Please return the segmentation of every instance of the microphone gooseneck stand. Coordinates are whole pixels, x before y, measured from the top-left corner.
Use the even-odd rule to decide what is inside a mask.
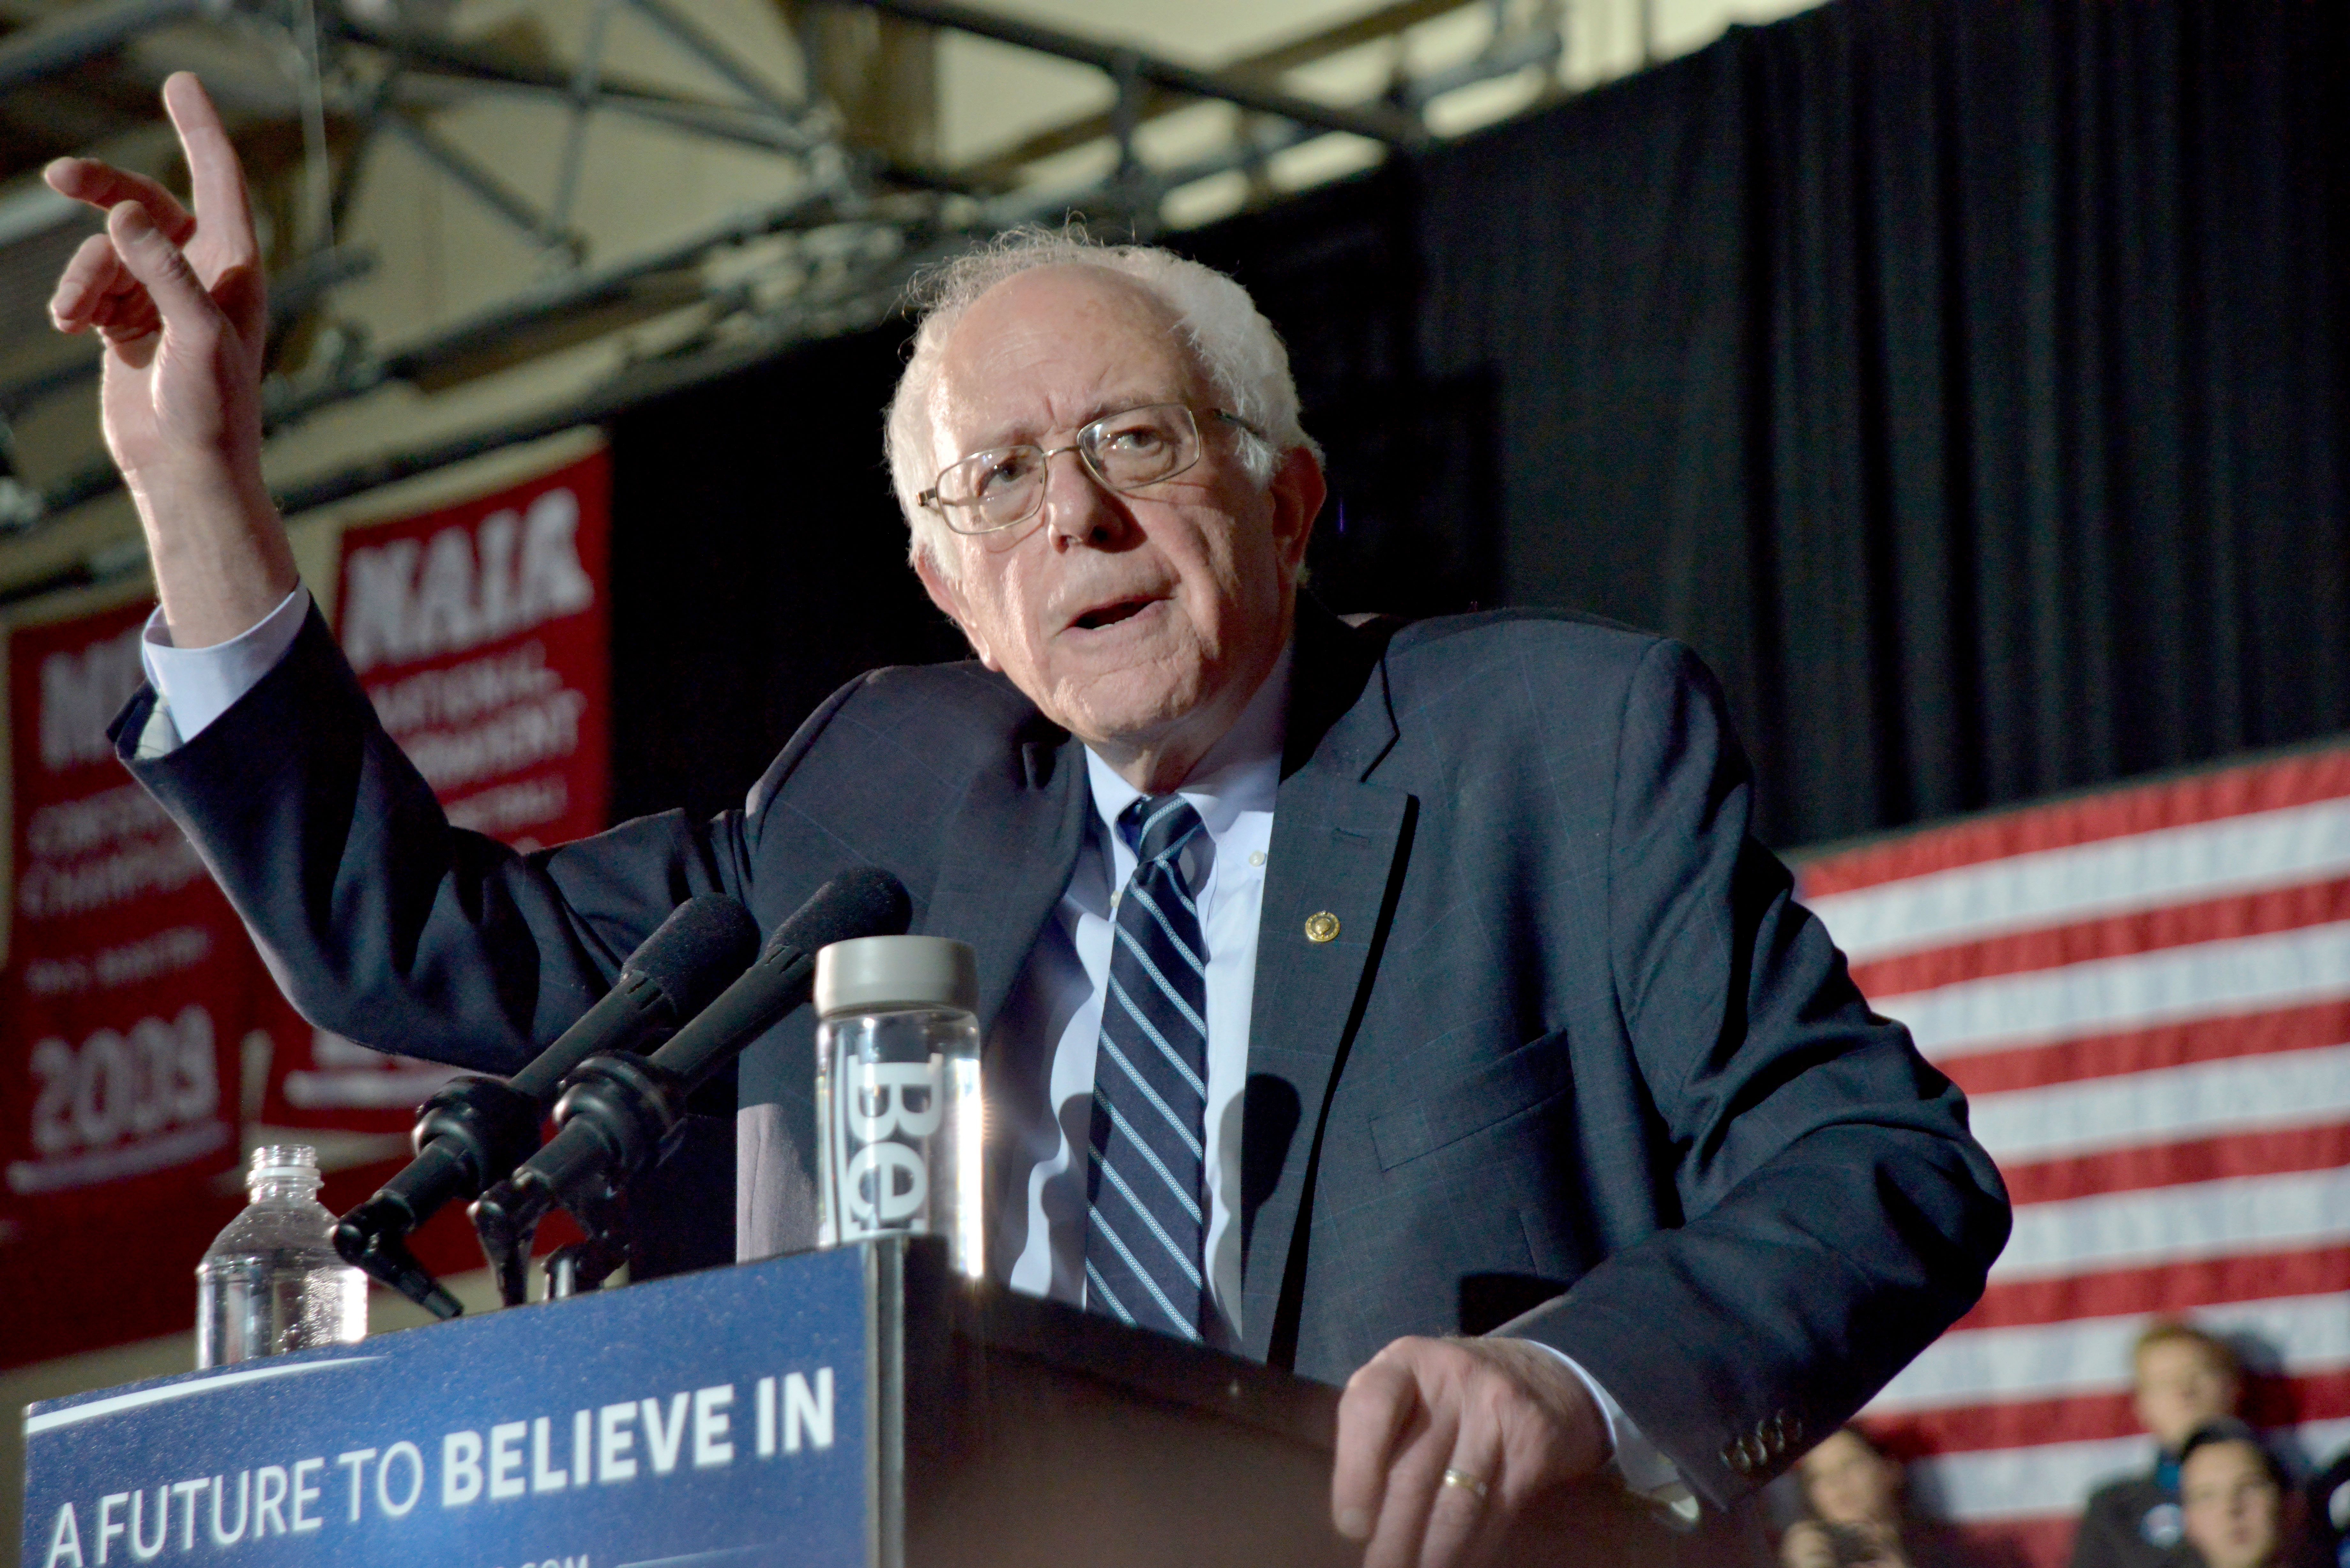
[[[540,1103],[498,1079],[468,1076],[451,1082],[421,1104],[411,1138],[417,1157],[395,1179],[340,1219],[331,1237],[341,1258],[444,1320],[461,1315],[461,1303],[414,1258],[406,1239],[452,1196],[481,1189],[486,1173],[515,1168],[537,1147]]]
[[[448,1203],[473,1198],[529,1158],[537,1146],[540,1119],[574,1067],[597,1053],[631,1054],[662,1043],[747,967],[759,948],[759,929],[746,909],[729,896],[703,896],[686,900],[629,956],[613,987],[540,1055],[506,1081],[479,1076],[456,1079],[423,1103],[413,1130],[414,1160],[337,1224],[331,1238],[340,1257],[443,1319],[460,1315],[461,1304],[414,1257],[407,1238]]]
[[[572,1215],[586,1238],[550,1253],[546,1263],[548,1300],[598,1289],[625,1261],[626,1185],[671,1153],[678,1141],[691,1089],[677,1074],[645,1058],[618,1053],[592,1056],[573,1072],[553,1114],[558,1135],[541,1152],[553,1158],[530,1163],[484,1193],[470,1210],[505,1305],[520,1305],[527,1297],[527,1266],[539,1224],[557,1206]]]
[[[617,1052],[588,1056],[567,1075],[554,1113],[558,1130],[551,1140],[475,1200],[470,1212],[507,1305],[526,1300],[527,1264],[537,1228],[550,1211],[561,1207],[577,1220],[587,1239],[549,1256],[548,1293],[553,1298],[598,1288],[625,1258],[619,1236],[629,1183],[674,1149],[691,1092],[764,1031],[810,998],[817,950],[838,940],[903,933],[910,921],[910,899],[895,876],[868,865],[843,872],[827,882],[777,928],[748,971],[647,1058]]]

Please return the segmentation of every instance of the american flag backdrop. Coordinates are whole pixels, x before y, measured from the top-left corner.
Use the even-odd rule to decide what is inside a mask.
[[[1799,867],[1801,892],[1845,950],[1873,1007],[1908,1024],[1923,1054],[1969,1093],[1974,1131],[1999,1162],[2016,1208],[2013,1235],[1979,1305],[1891,1383],[1864,1416],[1894,1452],[1917,1456],[1912,1488],[1928,1509],[2037,1564],[2062,1565],[2081,1501],[2098,1481],[2152,1463],[2128,1403],[2129,1347],[2155,1314],[2184,1316],[2240,1345],[2255,1372],[2250,1415],[2288,1451],[2321,1462],[2350,1442],[2350,745],[2024,808],[1828,854]]]

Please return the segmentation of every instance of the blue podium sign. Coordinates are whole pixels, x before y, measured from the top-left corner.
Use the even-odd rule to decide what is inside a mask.
[[[24,1562],[30,1568],[105,1568],[142,1563],[462,1565],[465,1568],[649,1568],[651,1563],[884,1568],[899,1555],[894,1506],[897,1326],[890,1303],[903,1254],[885,1243],[779,1259],[388,1334],[357,1345],[275,1357],[27,1407]]]

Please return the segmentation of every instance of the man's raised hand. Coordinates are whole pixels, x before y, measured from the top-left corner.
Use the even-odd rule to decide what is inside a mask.
[[[156,182],[88,159],[61,159],[44,171],[52,188],[107,213],[107,231],[84,242],[61,275],[50,309],[60,331],[99,333],[104,343],[101,407],[105,438],[144,522],[167,621],[182,647],[225,641],[255,623],[293,589],[296,573],[261,472],[260,383],[268,326],[264,277],[242,168],[217,112],[193,75],[179,72],[166,81],[162,94],[190,167],[194,211],[190,213]]]
[[[1341,1533],[1367,1543],[1365,1568],[1446,1568],[1492,1562],[1512,1528],[1556,1498],[1558,1489],[1596,1470],[1606,1460],[1604,1418],[1582,1383],[1564,1363],[1542,1346],[1506,1338],[1448,1339],[1409,1337],[1393,1342],[1351,1377],[1340,1404],[1333,1490],[1334,1519]]]

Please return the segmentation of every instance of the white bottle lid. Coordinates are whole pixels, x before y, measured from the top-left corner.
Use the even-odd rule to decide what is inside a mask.
[[[938,936],[876,936],[837,942],[818,950],[813,998],[820,1017],[828,1018],[846,1012],[924,1007],[947,1007],[975,1013],[978,1006],[975,950],[962,941]]]

